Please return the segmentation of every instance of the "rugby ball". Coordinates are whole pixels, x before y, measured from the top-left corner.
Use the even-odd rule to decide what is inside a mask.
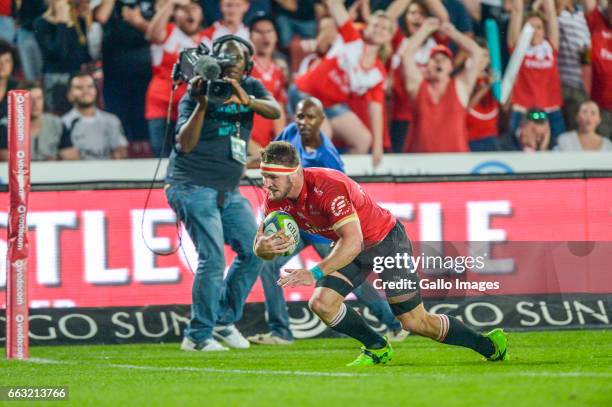
[[[267,215],[263,222],[264,235],[271,235],[276,233],[279,231],[283,231],[288,236],[293,239],[294,243],[284,255],[289,255],[293,254],[299,242],[300,238],[298,225],[294,219],[289,213],[282,211],[273,211]]]

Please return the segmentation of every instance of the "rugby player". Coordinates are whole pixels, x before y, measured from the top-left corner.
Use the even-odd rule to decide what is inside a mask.
[[[281,287],[317,284],[308,306],[332,329],[355,339],[363,344],[360,355],[346,366],[366,366],[387,363],[393,356],[393,350],[388,340],[374,331],[354,309],[343,302],[346,295],[365,281],[372,269],[373,258],[379,256],[393,256],[397,253],[412,253],[412,247],[401,223],[387,210],[377,205],[356,183],[343,173],[332,169],[301,167],[296,149],[289,143],[280,141],[269,144],[261,153],[261,170],[267,194],[264,206],[265,215],[278,209],[290,213],[302,231],[323,236],[335,242],[332,252],[311,270],[301,269],[285,270],[287,274],[278,280]],[[380,273],[383,283],[411,279],[415,284],[403,285],[385,285],[385,292],[391,308],[404,329],[446,344],[462,346],[472,349],[491,361],[507,360],[507,338],[500,328],[483,335],[476,332],[452,316],[428,313],[423,306],[418,288],[418,276],[409,268],[389,268]],[[286,252],[293,242],[280,234],[264,235],[261,223],[253,244],[257,256],[269,260]]]
[[[338,152],[332,143],[321,129],[325,115],[322,103],[314,97],[306,97],[297,104],[295,122],[286,127],[276,140],[289,142],[296,148],[302,167],[319,167],[330,168],[344,172],[344,164]],[[313,235],[302,232],[300,236],[300,242],[294,253],[288,256],[277,256],[274,260],[264,263],[260,276],[264,291],[268,325],[271,332],[264,334],[259,334],[246,338],[252,343],[271,345],[293,343],[293,335],[290,329],[288,309],[283,294],[283,289],[276,284],[280,274],[280,269],[294,256],[310,245],[324,259],[331,251],[330,245],[331,241],[318,235]],[[354,295],[368,307],[374,316],[388,328],[387,334],[390,342],[398,342],[403,340],[409,335],[407,331],[402,330],[400,323],[395,318],[389,306],[380,296],[374,287],[368,282],[364,282],[361,286],[352,291]],[[250,168],[260,168],[260,157],[248,164]]]

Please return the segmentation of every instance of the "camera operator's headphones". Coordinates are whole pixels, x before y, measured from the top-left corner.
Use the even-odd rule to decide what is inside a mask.
[[[245,46],[247,50],[245,57],[245,75],[249,75],[253,67],[253,63],[252,58],[255,52],[252,44],[248,41],[238,36],[232,34],[228,34],[220,37],[213,41],[212,48],[212,52],[214,56],[219,56],[220,50],[224,43],[231,41],[235,41]]]

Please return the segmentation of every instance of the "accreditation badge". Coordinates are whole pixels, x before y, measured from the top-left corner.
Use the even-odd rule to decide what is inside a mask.
[[[235,136],[230,136],[231,144],[231,154],[233,159],[238,162],[242,164],[246,164],[247,158],[246,152],[247,150],[245,141],[239,137]]]

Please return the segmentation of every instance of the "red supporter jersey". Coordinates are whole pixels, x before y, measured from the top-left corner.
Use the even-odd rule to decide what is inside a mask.
[[[323,60],[312,69],[295,79],[295,83],[298,89],[320,99],[325,107],[329,107],[335,104],[348,102],[352,97],[357,97],[383,104],[385,99],[384,92],[384,84],[386,73],[382,63],[379,58],[372,68],[364,69],[361,64],[364,42],[351,20],[339,28],[340,36],[333,45]]]
[[[212,45],[215,40],[223,36],[232,34],[237,36],[245,40],[250,42],[250,38],[249,29],[242,23],[234,33],[221,21],[216,21],[210,26],[203,30],[203,38],[202,40],[208,48],[209,47],[212,51]]]
[[[602,108],[606,110],[612,110],[612,27],[606,18],[597,7],[585,17],[591,33],[592,49],[592,83],[591,98]]]
[[[265,68],[258,62],[257,57],[253,57],[253,69],[251,73],[252,77],[260,80],[265,87],[281,106],[284,106],[287,101],[287,96],[285,90],[286,80],[282,69],[273,62],[268,68]],[[266,147],[276,136],[274,129],[274,121],[255,114],[253,121],[253,127],[251,135],[251,139],[263,147]]]
[[[0,16],[11,16],[12,14],[12,1],[10,0],[0,0]]]
[[[179,29],[174,24],[170,23],[166,27],[166,37],[162,44],[152,44],[151,49],[153,69],[153,74],[147,91],[146,98],[145,115],[146,119],[157,119],[166,117],[169,100],[172,84],[171,74],[173,65],[177,61],[180,51],[186,48],[197,47],[203,37],[203,31],[198,34],[199,39],[195,41],[189,36]],[[173,120],[176,120],[178,103],[186,91],[186,85],[181,85],[175,92],[174,96],[173,111]]]
[[[413,120],[410,127],[408,141],[405,146],[405,152],[426,153],[461,152],[469,152],[466,123],[467,110],[461,103],[456,92],[455,79],[451,79],[445,92],[436,104],[429,93],[429,82],[423,80],[413,101]]]
[[[562,98],[560,80],[560,76],[558,66],[558,50],[553,49],[552,45],[545,39],[541,44],[534,46],[532,45],[528,48],[516,79],[512,95],[512,105],[517,105],[524,108],[537,107],[550,110],[562,107]]]
[[[389,68],[393,80],[391,106],[391,116],[392,120],[405,121],[412,121],[412,109],[411,100],[406,89],[403,66],[401,62],[402,57],[401,53],[403,49],[409,41],[409,37],[405,37],[401,30],[398,27],[392,39],[392,46],[393,54],[390,59]],[[415,54],[415,62],[420,66],[424,66],[428,63],[431,50],[439,43],[446,43],[449,41],[441,41],[437,38],[430,36]]]
[[[308,233],[319,235],[334,241],[340,239],[335,231],[348,222],[359,219],[364,242],[367,247],[371,247],[382,241],[395,225],[396,220],[389,211],[378,206],[362,189],[357,183],[340,171],[324,168],[304,168],[304,183],[301,193],[296,201],[286,199],[279,201],[271,201],[267,196],[264,205],[265,216],[275,210],[287,211],[296,221],[300,229]]]
[[[478,104],[468,109],[467,122],[468,139],[471,141],[498,135],[498,126],[499,106],[490,89],[480,101]],[[478,83],[482,83],[486,78],[479,78]]]

